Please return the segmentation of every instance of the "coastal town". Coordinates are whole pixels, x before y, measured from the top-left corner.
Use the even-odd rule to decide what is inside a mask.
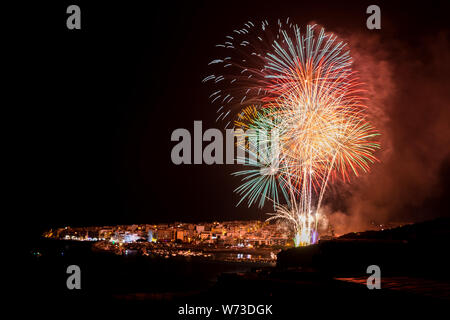
[[[105,251],[120,255],[131,255],[160,256],[166,258],[179,256],[190,257],[200,257],[233,261],[270,262],[276,260],[276,254],[283,248],[293,246],[292,238],[288,228],[281,224],[253,220],[246,221],[207,222],[203,223],[184,223],[180,222],[160,224],[142,224],[107,226],[75,227],[65,227],[49,230],[42,235],[46,238],[76,241],[93,241],[93,250]]]

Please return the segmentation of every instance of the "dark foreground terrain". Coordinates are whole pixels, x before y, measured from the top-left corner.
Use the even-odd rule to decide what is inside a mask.
[[[225,315],[221,312],[213,312],[209,318],[298,319],[311,316],[320,319],[326,317],[364,318],[375,316],[406,316],[426,312],[429,316],[446,311],[450,303],[449,263],[447,258],[449,245],[449,219],[439,219],[434,221],[383,231],[347,235],[332,241],[325,241],[313,246],[282,251],[279,255],[276,268],[253,264],[241,264],[198,260],[129,258],[93,253],[88,244],[65,248],[63,256],[58,246],[48,249],[38,257],[31,255],[28,262],[27,282],[32,284],[32,290],[27,290],[19,297],[27,307],[18,311],[61,318],[72,317],[87,319],[133,317],[138,316],[142,319],[206,319],[205,315],[178,315],[179,308],[185,306],[210,306],[220,311],[223,304],[246,305],[271,305],[271,315]],[[66,287],[65,268],[72,263],[80,265],[82,272],[82,289],[69,291]],[[370,265],[378,265],[381,270],[381,290],[369,290],[366,285],[367,277],[366,269]]]

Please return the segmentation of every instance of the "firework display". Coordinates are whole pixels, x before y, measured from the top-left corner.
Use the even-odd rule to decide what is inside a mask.
[[[235,30],[216,46],[223,52],[223,56],[209,62],[215,72],[202,81],[212,87],[211,103],[217,106],[217,121],[225,121],[225,128],[234,126],[238,131],[238,147],[247,150],[249,157],[244,164],[246,169],[233,174],[242,178],[242,184],[235,190],[243,201],[263,207],[266,201],[271,201],[275,210],[269,219],[284,219],[293,228],[295,246],[313,244],[318,240],[318,226],[320,219],[320,209],[327,185],[337,179],[348,181],[352,175],[356,176],[369,170],[370,165],[376,160],[374,153],[379,147],[376,130],[368,121],[361,87],[356,72],[352,70],[352,60],[345,43],[313,25],[308,25],[304,30],[287,20],[283,23],[279,20],[273,27],[266,20],[258,24],[248,21],[243,28]]]

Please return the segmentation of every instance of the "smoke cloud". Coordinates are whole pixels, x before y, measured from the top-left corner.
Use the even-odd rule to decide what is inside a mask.
[[[381,149],[378,154],[380,162],[373,165],[371,172],[354,179],[348,184],[337,183],[330,187],[330,195],[328,203],[331,209],[327,208],[329,221],[336,229],[337,233],[366,230],[371,220],[379,223],[392,222],[411,222],[434,218],[443,214],[440,204],[445,201],[443,185],[447,183],[442,175],[442,170],[449,164],[450,122],[450,89],[448,77],[450,73],[450,44],[448,31],[443,31],[430,36],[422,37],[410,42],[382,38],[381,34],[339,34],[348,42],[354,62],[354,69],[357,70],[366,90],[367,102],[370,120],[380,131]]]

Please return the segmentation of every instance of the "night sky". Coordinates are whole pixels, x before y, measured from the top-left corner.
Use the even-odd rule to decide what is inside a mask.
[[[221,165],[172,165],[169,154],[175,144],[169,140],[175,128],[186,128],[193,132],[193,120],[202,120],[204,129],[224,126],[215,122],[216,110],[208,101],[209,92],[200,81],[211,72],[206,65],[214,58],[214,46],[235,28],[249,20],[256,21],[289,17],[299,25],[315,22],[348,41],[357,69],[367,84],[373,120],[382,133],[382,150],[378,155],[381,161],[374,166],[372,172],[348,186],[338,185],[330,189],[327,205],[332,215],[354,226],[365,220],[390,221],[410,221],[448,215],[449,183],[450,90],[448,77],[450,73],[449,11],[442,2],[376,2],[381,7],[382,29],[374,31],[366,28],[366,7],[375,2],[329,1],[245,1],[197,2],[193,1],[135,4],[120,2],[65,1],[31,7],[23,16],[34,15],[22,37],[16,39],[22,46],[19,65],[21,90],[15,104],[21,119],[16,131],[19,137],[21,154],[17,176],[20,193],[18,208],[30,232],[37,234],[48,228],[69,225],[96,225],[242,219],[264,219],[267,210],[237,206],[238,198],[233,192],[240,180],[229,175],[238,167]],[[66,7],[71,4],[81,5],[82,31],[66,30]]]

